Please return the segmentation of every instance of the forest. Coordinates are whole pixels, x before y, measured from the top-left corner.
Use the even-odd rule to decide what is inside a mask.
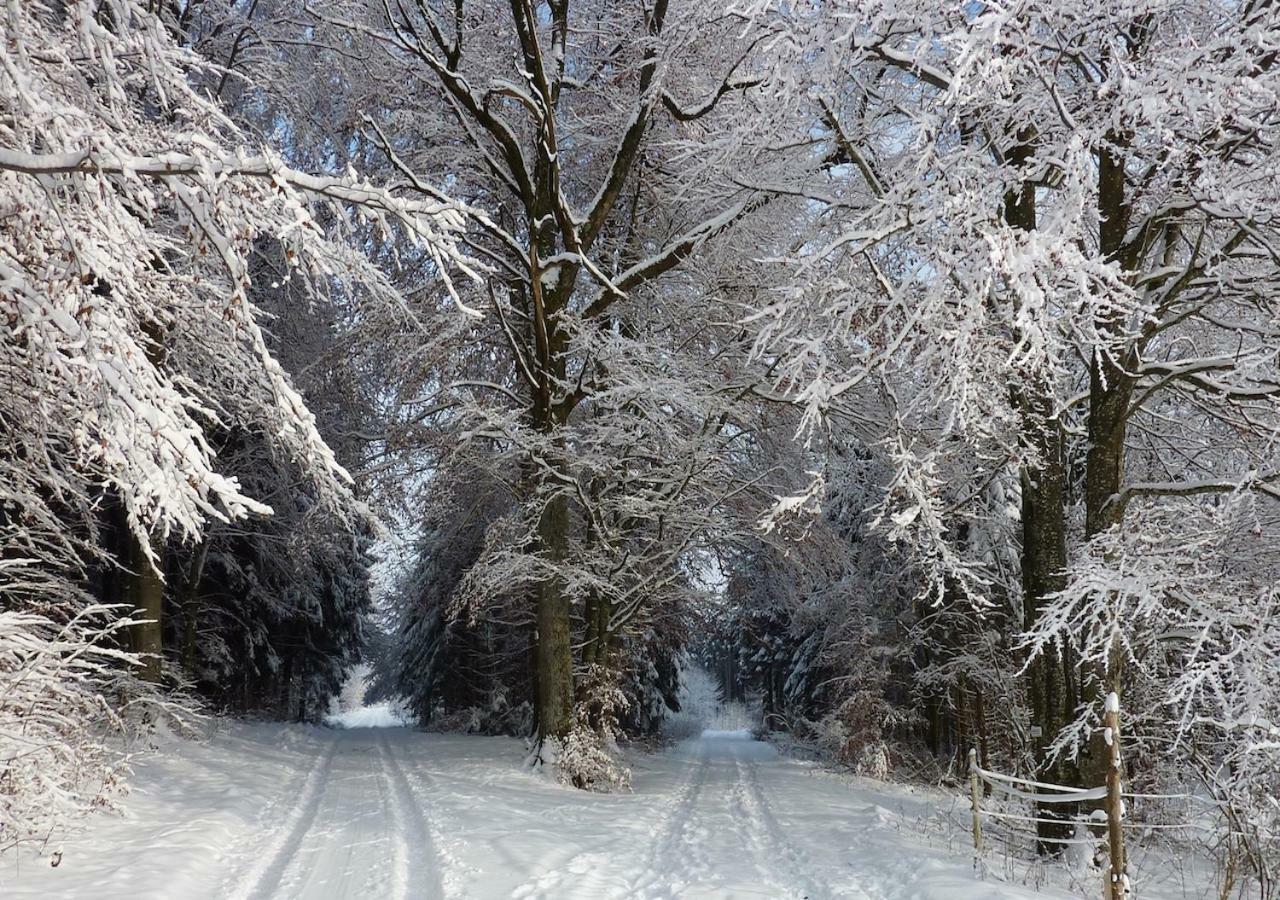
[[[587,794],[631,791],[639,748],[661,747],[702,669],[713,675],[720,700],[754,710],[753,733],[857,776],[968,791],[976,770],[1033,785],[1002,810],[1026,860],[1062,867],[1078,844],[1097,844],[1108,899],[1130,895],[1123,854],[1107,844],[1101,786],[1134,790],[1128,842],[1209,859],[1208,896],[1280,898],[1280,5],[1267,0],[12,0],[0,12],[0,854],[46,847],[127,795],[136,749],[160,733],[195,734],[209,718],[319,724],[359,666],[370,703],[389,703],[421,730],[517,738],[510,761]]]

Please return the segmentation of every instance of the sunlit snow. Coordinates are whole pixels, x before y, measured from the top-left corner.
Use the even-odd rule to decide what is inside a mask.
[[[402,714],[389,703],[382,703],[370,706],[364,706],[331,715],[324,721],[332,727],[347,729],[368,728],[387,728],[404,727],[408,724]]]
[[[441,898],[579,900],[646,898],[908,898],[951,900],[1045,896],[1022,887],[977,879],[949,830],[917,837],[921,822],[946,819],[955,803],[950,797],[838,777],[788,758],[743,730],[712,729],[654,755],[635,754],[632,792],[602,795],[573,790],[522,766],[523,742],[510,738],[431,734],[412,729],[230,724],[205,743],[178,742],[141,763],[123,816],[95,816],[84,832],[65,841],[59,867],[29,856],[8,858],[0,870],[5,900],[208,900]],[[389,721],[392,711],[377,707],[346,714],[344,721]]]

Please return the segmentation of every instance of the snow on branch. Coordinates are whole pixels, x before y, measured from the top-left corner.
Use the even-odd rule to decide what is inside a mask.
[[[214,362],[256,374],[261,416],[288,454],[305,461],[339,504],[346,476],[314,428],[314,419],[267,347],[256,311],[248,300],[249,256],[262,241],[278,241],[292,270],[316,282],[380,294],[390,303],[395,293],[380,271],[339,244],[360,234],[386,235],[397,228],[428,257],[459,307],[451,276],[475,277],[479,270],[459,247],[468,220],[464,207],[444,201],[401,198],[354,175],[318,176],[296,170],[268,151],[248,155],[235,144],[240,138],[216,106],[190,86],[197,64],[149,9],[130,0],[109,0],[105,19],[86,1],[55,9],[32,3],[11,9],[5,21],[5,66],[0,73],[8,115],[0,129],[0,206],[8,223],[0,263],[0,314],[8,323],[7,349],[34,375],[49,415],[76,422],[69,436],[84,465],[93,465],[121,493],[134,528],[197,534],[206,518],[270,512],[217,472],[204,433],[217,400],[199,387],[211,380],[167,347],[169,334],[201,317]],[[316,218],[314,203],[328,204],[333,214]]]
[[[345,471],[268,341],[264,315],[249,298],[268,288],[256,282],[266,255],[284,261],[278,277],[312,289],[366,299],[372,308],[397,308],[404,300],[371,256],[415,252],[462,306],[451,279],[481,271],[460,248],[468,220],[465,208],[437,198],[405,198],[354,174],[307,174],[268,150],[245,150],[245,138],[199,85],[209,68],[186,47],[164,5],[125,0],[8,3],[0,13],[0,351],[0,762],[0,847],[51,836],[71,816],[108,802],[124,772],[120,741],[137,730],[128,709],[159,697],[130,674],[139,657],[120,651],[120,630],[132,624],[119,608],[96,603],[84,588],[94,573],[120,565],[114,545],[132,537],[161,576],[164,538],[197,539],[210,522],[271,513],[263,498],[228,474],[220,452],[228,433],[260,435],[274,457],[292,463],[317,507],[352,520],[363,514]]]

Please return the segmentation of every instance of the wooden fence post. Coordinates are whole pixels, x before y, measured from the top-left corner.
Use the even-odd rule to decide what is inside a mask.
[[[1113,691],[1106,696],[1103,724],[1109,764],[1107,768],[1105,809],[1107,820],[1109,859],[1104,882],[1104,900],[1122,900],[1128,894],[1128,882],[1125,860],[1122,827],[1123,807],[1120,738],[1120,705],[1117,693]]]
[[[975,865],[982,852],[981,810],[980,806],[981,790],[980,777],[978,772],[977,753],[976,748],[972,748],[968,751],[972,808],[972,832],[975,851]]]

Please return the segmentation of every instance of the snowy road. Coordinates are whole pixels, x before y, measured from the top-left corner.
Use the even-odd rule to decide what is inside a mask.
[[[686,779],[671,796],[669,814],[661,821],[643,868],[626,894],[638,897],[785,897],[870,896],[858,888],[838,889],[815,878],[809,859],[781,827],[761,786],[760,767],[774,761],[773,750],[768,745],[746,739],[741,735],[708,733],[683,749],[695,757]]]
[[[64,845],[59,868],[33,858],[7,859],[0,868],[0,895],[9,898],[237,900],[379,898],[503,898],[559,900],[626,898],[856,898],[1012,898],[1042,895],[972,876],[961,847],[948,848],[946,835],[926,841],[911,833],[938,810],[939,796],[844,780],[780,756],[772,747],[736,732],[708,732],[665,753],[636,759],[633,793],[597,795],[572,791],[519,768],[521,745],[509,739],[432,735],[405,729],[354,729],[233,725],[207,743],[182,745],[141,765],[123,817],[101,816]]]
[[[292,806],[285,815],[283,830],[271,826],[253,831],[230,856],[232,861],[246,860],[244,868],[218,894],[238,900],[266,900],[273,897],[443,897],[429,828],[384,730],[363,730],[334,733],[332,741],[319,752],[297,790],[288,790],[282,799]]]

